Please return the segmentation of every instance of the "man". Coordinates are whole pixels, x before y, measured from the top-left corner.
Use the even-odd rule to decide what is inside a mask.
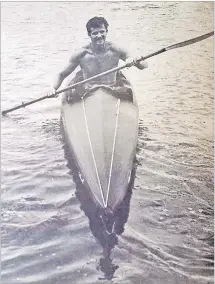
[[[118,66],[118,64],[120,59],[129,63],[131,67],[133,62],[138,69],[141,70],[148,67],[146,62],[139,62],[132,60],[127,52],[121,48],[110,42],[106,41],[106,37],[108,32],[108,22],[102,17],[94,17],[87,22],[86,28],[89,36],[91,40],[91,43],[84,47],[78,52],[72,56],[67,67],[63,71],[58,74],[56,81],[54,85],[54,89],[50,94],[55,94],[57,89],[60,87],[64,79],[69,75],[79,66],[80,66],[82,72],[81,73],[82,77],[78,76],[82,79],[86,79],[103,72]],[[89,89],[98,85],[104,85],[110,87],[114,87],[117,83],[117,72],[112,73],[86,83],[82,89],[82,91]]]

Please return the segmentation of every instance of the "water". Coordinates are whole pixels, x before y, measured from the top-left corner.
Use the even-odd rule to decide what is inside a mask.
[[[110,257],[104,257],[100,240],[94,237],[96,225],[89,221],[88,206],[82,202],[81,191],[76,190],[75,180],[66,157],[60,130],[60,99],[45,100],[2,118],[2,284],[29,283],[45,284],[92,283],[148,283],[204,284],[213,282],[213,77],[213,37],[196,44],[167,52],[148,60],[149,68],[143,72],[133,68],[126,71],[135,86],[140,112],[140,122],[134,187],[125,205],[125,214],[121,216],[118,240],[114,239]],[[107,18],[110,24],[108,39],[115,41],[129,48],[132,55],[137,54],[145,55],[167,46],[205,33],[213,30],[213,2],[61,2],[9,2],[2,5],[2,110],[18,104],[43,96],[50,88],[58,71],[63,68],[74,51],[88,41],[85,26],[87,20],[94,15],[102,15]]]

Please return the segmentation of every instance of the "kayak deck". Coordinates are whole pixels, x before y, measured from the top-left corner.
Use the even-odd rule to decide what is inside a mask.
[[[119,99],[115,93],[107,88],[98,88],[82,99],[72,104],[67,103],[65,99],[62,108],[62,118],[64,130],[69,147],[74,154],[79,168],[83,183],[90,192],[93,200],[100,208],[110,208],[113,212],[123,199],[126,193],[130,179],[133,162],[136,150],[138,127],[138,108],[136,104],[128,100]]]

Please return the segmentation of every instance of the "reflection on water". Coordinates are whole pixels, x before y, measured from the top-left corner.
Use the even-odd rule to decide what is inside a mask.
[[[124,230],[124,227],[128,219],[130,206],[130,201],[134,184],[135,175],[136,167],[134,163],[130,181],[128,187],[127,192],[122,202],[117,208],[114,213],[110,212],[105,212],[99,208],[97,208],[91,198],[90,193],[81,181],[81,177],[74,154],[68,146],[65,136],[63,132],[63,127],[61,122],[61,130],[63,138],[63,145],[66,161],[67,159],[67,166],[69,169],[74,181],[76,185],[76,189],[75,194],[80,202],[80,207],[88,218],[89,220],[89,226],[92,233],[99,242],[103,250],[103,256],[100,260],[97,269],[101,270],[104,274],[105,278],[103,279],[112,279],[114,276],[114,272],[120,267],[114,264],[111,258],[111,252],[118,243],[118,236],[122,234]]]

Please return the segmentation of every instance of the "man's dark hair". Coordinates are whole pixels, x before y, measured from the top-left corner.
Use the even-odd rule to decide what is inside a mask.
[[[102,26],[104,23],[104,25],[106,29],[106,31],[108,31],[108,27],[109,25],[105,18],[101,17],[96,17],[92,18],[87,22],[86,27],[88,34],[89,36],[91,32],[91,27],[94,28],[98,28]]]

